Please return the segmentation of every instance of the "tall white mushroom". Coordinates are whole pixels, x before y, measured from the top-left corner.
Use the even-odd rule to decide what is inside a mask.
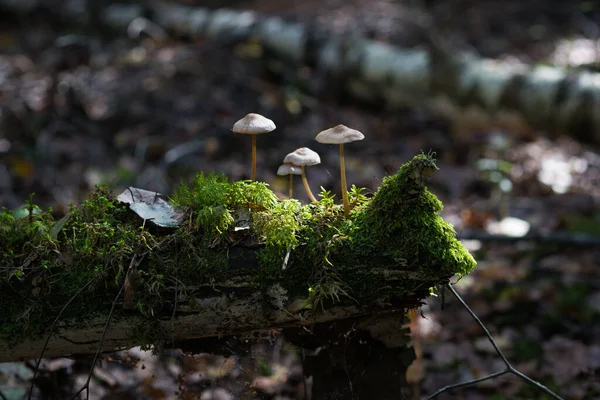
[[[293,175],[302,175],[303,173],[301,168],[297,166],[290,164],[282,164],[277,171],[277,175],[282,176],[289,175],[289,198],[292,199],[293,189]]]
[[[252,136],[252,158],[251,181],[254,181],[256,170],[256,135],[270,132],[276,129],[276,127],[273,121],[259,114],[250,113],[235,123],[232,129],[233,133],[244,134],[248,134]]]
[[[344,212],[346,217],[348,217],[350,210],[347,190],[344,155],[344,144],[365,139],[364,136],[360,131],[352,129],[340,124],[332,128],[320,132],[315,138],[318,142],[326,144],[339,144],[342,193],[342,197],[344,206]]]
[[[305,166],[310,166],[322,163],[321,162],[320,157],[317,153],[306,147],[296,149],[294,152],[287,154],[283,161],[286,164],[291,164],[300,167],[302,171],[302,178],[305,189],[309,198],[313,202],[318,202],[311,191],[307,181],[305,170]]]

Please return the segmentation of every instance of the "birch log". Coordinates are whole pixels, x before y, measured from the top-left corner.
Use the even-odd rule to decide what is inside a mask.
[[[588,142],[600,144],[600,74],[586,71],[573,72],[558,67],[530,66],[521,63],[484,59],[472,54],[451,52],[432,41],[420,49],[408,49],[366,39],[351,33],[344,35],[330,35],[320,30],[294,23],[289,23],[278,17],[263,16],[253,12],[228,9],[208,9],[154,1],[147,4],[111,4],[104,8],[99,17],[105,25],[125,32],[132,22],[147,18],[171,32],[192,38],[232,36],[253,37],[261,41],[266,48],[283,59],[319,67],[344,82],[348,90],[362,100],[377,102],[391,108],[400,106],[429,107],[460,123],[465,120],[523,131],[542,130],[554,135],[566,134]],[[72,0],[53,10],[86,24],[90,17],[85,12],[90,3],[85,0]],[[0,0],[0,5],[25,12],[43,4],[53,4],[51,0]]]
[[[361,99],[384,103],[387,107],[410,106],[426,106],[442,112],[448,117],[459,119],[467,113],[478,114],[480,118],[488,118],[490,123],[522,130],[539,129],[554,134],[568,134],[583,140],[600,143],[600,73],[582,71],[571,73],[561,68],[545,66],[532,67],[521,63],[479,58],[471,53],[454,54],[432,39],[423,49],[408,49],[366,39],[353,34],[341,35],[329,35],[299,24],[288,23],[277,17],[263,17],[251,12],[222,9],[213,11],[204,9],[153,3],[154,20],[167,30],[192,37],[216,37],[222,35],[246,35],[259,38],[267,49],[285,59],[317,66],[342,79],[349,91]],[[105,13],[105,21],[118,28],[115,16],[122,13],[115,8]]]

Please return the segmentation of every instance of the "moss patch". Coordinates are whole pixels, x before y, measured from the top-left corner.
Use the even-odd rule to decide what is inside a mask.
[[[298,300],[301,307],[324,310],[332,303],[347,302],[363,305],[383,304],[425,291],[434,283],[444,283],[451,274],[467,274],[475,265],[475,261],[456,239],[454,229],[438,215],[443,205],[424,185],[436,168],[432,156],[421,154],[403,166],[397,174],[386,178],[372,198],[365,197],[360,189],[353,187],[348,194],[352,205],[350,218],[344,218],[342,206],[335,203],[332,193],[322,191],[319,203],[304,205],[295,200],[279,200],[264,182],[232,182],[222,175],[198,175],[190,185],[183,185],[173,194],[172,201],[186,216],[179,229],[158,229],[144,223],[104,187],[100,187],[80,207],[73,207],[65,218],[54,222],[50,210],[34,213],[35,205],[21,219],[5,209],[0,215],[0,301],[4,308],[0,316],[0,340],[15,340],[45,332],[64,305],[80,288],[89,283],[85,292],[74,300],[63,315],[64,320],[85,322],[89,317],[106,315],[133,259],[140,260],[135,277],[135,310],[128,311],[119,306],[115,319],[132,312],[151,319],[172,315],[176,289],[190,298],[215,295],[227,289],[227,281],[242,280],[254,291],[267,289],[276,283],[285,289],[290,300]],[[415,273],[428,279],[392,279],[405,273]],[[245,257],[233,256],[241,248]]]
[[[425,187],[427,180],[437,169],[434,159],[428,155],[422,154],[415,157],[410,163],[404,164],[396,175],[384,178],[381,186],[366,211],[357,218],[357,223],[361,229],[360,242],[374,253],[394,260],[397,264],[405,265],[407,269],[416,269],[450,275],[455,274],[465,275],[475,267],[475,260],[456,238],[456,233],[452,225],[442,219],[439,215],[443,208],[441,201]]]

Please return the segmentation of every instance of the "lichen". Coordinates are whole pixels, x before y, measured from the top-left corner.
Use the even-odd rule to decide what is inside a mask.
[[[177,294],[185,293],[187,298],[219,293],[230,278],[242,278],[256,290],[266,293],[276,284],[291,302],[300,300],[301,307],[323,313],[331,303],[348,302],[360,305],[383,304],[412,295],[418,290],[429,294],[427,284],[442,282],[453,274],[466,275],[476,264],[456,238],[453,228],[439,216],[443,204],[425,187],[426,180],[437,168],[431,155],[420,154],[403,166],[397,174],[387,177],[371,199],[353,185],[349,193],[352,209],[349,219],[344,216],[343,208],[328,191],[322,189],[318,203],[303,205],[295,200],[279,200],[264,182],[231,182],[224,175],[199,173],[190,185],[180,185],[170,200],[186,216],[178,229],[159,229],[138,219],[125,205],[118,202],[106,187],[98,187],[81,206],[72,208],[65,218],[54,222],[51,210],[36,212],[32,201],[25,217],[19,218],[5,209],[0,214],[0,301],[4,308],[0,316],[0,340],[16,340],[45,332],[66,303],[86,284],[86,289],[65,310],[61,319],[85,323],[91,316],[106,316],[130,266],[134,265],[138,283],[135,287],[135,311],[116,307],[115,319],[133,313],[148,318],[152,327],[159,315],[171,315]],[[254,268],[232,268],[230,251],[242,247],[256,253]],[[431,280],[404,279],[390,283],[390,273],[414,271]],[[250,211],[249,227],[236,230],[236,213],[240,210]],[[132,334],[148,341],[147,335],[138,328]]]

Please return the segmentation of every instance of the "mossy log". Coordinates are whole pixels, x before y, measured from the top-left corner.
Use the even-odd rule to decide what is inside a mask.
[[[81,206],[75,207],[59,221],[54,221],[50,212],[38,210],[32,203],[24,217],[5,210],[0,216],[0,361],[31,359],[40,356],[46,336],[51,334],[45,356],[92,353],[97,350],[109,311],[114,308],[102,346],[102,351],[142,344],[159,346],[182,340],[227,336],[284,327],[313,326],[318,323],[390,315],[399,318],[406,308],[418,306],[434,287],[448,283],[450,276],[467,274],[476,263],[456,238],[453,228],[438,215],[443,205],[424,185],[437,168],[432,157],[423,153],[404,165],[397,174],[386,178],[371,199],[353,187],[349,193],[352,209],[349,219],[326,191],[319,202],[303,206],[296,200],[279,200],[264,182],[231,182],[223,176],[199,174],[192,185],[179,187],[170,201],[179,212],[179,227],[161,228],[142,220],[105,188],[99,188]],[[49,332],[56,319],[56,331]]]
[[[150,20],[176,35],[194,38],[256,38],[274,55],[284,60],[316,67],[334,77],[351,93],[363,100],[386,104],[390,108],[405,106],[429,107],[453,120],[456,129],[463,130],[462,125],[468,125],[473,129],[497,126],[528,135],[539,129],[552,134],[567,134],[588,142],[600,143],[600,74],[588,71],[580,71],[542,65],[538,66],[481,58],[474,54],[451,51],[430,32],[424,32],[425,46],[419,49],[402,48],[364,38],[352,33],[344,35],[332,35],[310,26],[287,22],[277,17],[262,16],[253,12],[228,9],[211,9],[185,6],[167,2],[153,1],[146,4],[113,4],[102,7],[93,5],[102,2],[88,0],[70,1],[56,8],[54,0],[34,0],[28,1],[0,0],[0,5],[26,13],[44,4],[73,21],[89,25],[91,20],[98,20],[105,25],[125,32],[135,19],[138,23],[136,27],[145,27],[148,35],[155,36],[164,33],[155,25],[142,23]]]

